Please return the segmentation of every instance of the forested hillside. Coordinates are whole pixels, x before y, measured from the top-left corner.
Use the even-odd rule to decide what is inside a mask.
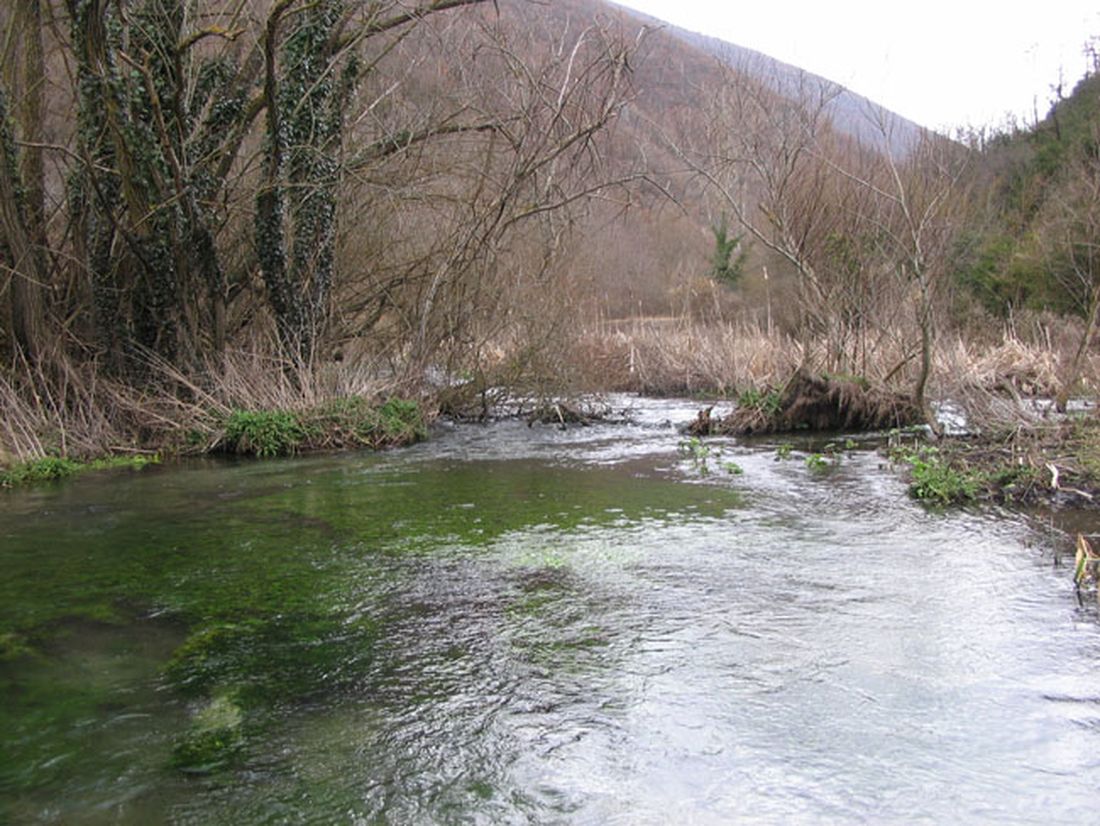
[[[1085,223],[1077,229],[1095,241],[1097,227],[1088,228],[1088,201],[1095,201],[1096,193],[1089,190],[1100,142],[1100,75],[1093,74],[1079,81],[1069,95],[1055,102],[1044,119],[1035,125],[991,136],[983,146],[981,172],[988,191],[988,212],[977,230],[981,237],[976,256],[964,277],[990,311],[1002,315],[1027,307],[1039,308],[1052,307],[1062,311],[1083,313],[1088,304],[1074,264],[1087,264],[1066,235],[1074,230],[1064,220],[1072,215]]]

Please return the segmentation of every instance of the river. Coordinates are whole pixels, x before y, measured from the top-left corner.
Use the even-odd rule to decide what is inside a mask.
[[[850,444],[820,469],[805,462],[820,444],[783,440],[714,440],[691,455],[676,429],[698,410],[689,402],[616,398],[632,408],[632,423],[566,429],[508,421],[482,426],[445,426],[427,443],[399,451],[265,461],[197,461],[0,493],[0,822],[77,824],[342,823],[1046,823],[1096,820],[1095,772],[1100,764],[1100,631],[1095,604],[1075,599],[1067,529],[1098,521],[1084,513],[1027,514],[992,508],[930,510],[906,498],[904,483],[867,441]]]

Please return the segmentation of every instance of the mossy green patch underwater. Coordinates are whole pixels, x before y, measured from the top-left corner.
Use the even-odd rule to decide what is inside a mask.
[[[489,462],[402,461],[370,456],[194,465],[147,476],[113,477],[108,485],[79,479],[65,487],[10,491],[0,526],[0,696],[0,734],[6,746],[0,760],[0,801],[33,810],[75,785],[74,806],[93,805],[119,780],[174,790],[186,773],[227,773],[249,764],[273,730],[300,711],[383,691],[406,644],[398,632],[421,603],[409,599],[410,588],[446,573],[455,558],[491,569],[568,569],[573,560],[572,532],[623,524],[716,517],[739,504],[735,494],[615,467],[588,469],[517,460]],[[536,644],[526,628],[515,654],[552,664],[562,651],[602,646],[601,633],[592,625],[561,640]],[[500,615],[506,626],[549,619],[522,595],[502,599]],[[96,758],[106,741],[115,745],[111,760]]]

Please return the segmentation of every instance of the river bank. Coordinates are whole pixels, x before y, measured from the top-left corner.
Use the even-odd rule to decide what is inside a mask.
[[[931,441],[922,436],[895,434],[885,450],[892,462],[904,469],[910,481],[910,494],[916,498],[941,504],[987,501],[1020,505],[1044,504],[1057,507],[1095,507],[1100,500],[1100,421],[1091,413],[1012,431],[982,436],[952,437]]]
[[[1100,421],[1089,411],[1062,418],[1022,421],[1014,429],[932,439],[924,428],[881,430],[881,452],[907,481],[911,497],[937,505],[989,502],[1023,505],[1045,504],[1055,507],[1090,507],[1100,501]],[[0,467],[0,488],[68,478],[88,471],[126,468],[137,469],[172,458],[206,454],[239,455],[266,458],[315,453],[405,447],[429,437],[429,424],[440,415],[441,397],[453,408],[453,391],[436,398],[417,401],[398,398],[372,401],[358,396],[333,399],[306,409],[245,410],[235,409],[208,416],[202,427],[128,449],[124,452],[78,460],[52,455]],[[602,396],[511,404],[457,419],[485,421],[513,417],[527,422],[564,428],[603,423],[629,424],[629,412],[617,411]],[[695,421],[680,424],[691,437],[725,432],[717,415],[711,423],[710,406],[698,412]],[[720,400],[714,403],[732,405],[728,421],[745,419],[737,411],[755,411],[767,404],[767,395],[751,392],[734,401]],[[835,433],[838,444],[855,431]],[[825,462],[831,454],[827,451],[819,454]]]

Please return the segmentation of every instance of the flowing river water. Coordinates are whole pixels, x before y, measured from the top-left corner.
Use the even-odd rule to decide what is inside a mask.
[[[427,443],[402,451],[256,462],[199,462],[2,493],[0,510],[0,822],[73,824],[442,823],[721,824],[735,822],[1063,823],[1096,821],[1095,777],[1100,763],[1100,625],[1094,603],[1078,604],[1063,530],[1096,523],[1089,514],[1059,513],[1049,518],[994,509],[929,510],[907,499],[904,484],[869,445],[857,445],[826,469],[807,467],[808,441],[780,461],[776,442],[711,442],[709,455],[684,456],[677,430],[698,408],[685,402],[632,400],[634,423],[566,429],[510,422],[445,428]]]

